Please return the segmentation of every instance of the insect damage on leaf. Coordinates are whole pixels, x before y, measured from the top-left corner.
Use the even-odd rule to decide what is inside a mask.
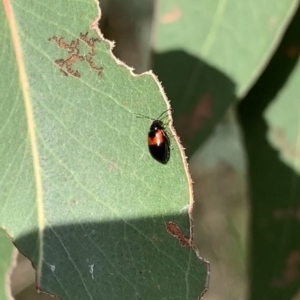
[[[63,58],[55,60],[55,64],[59,67],[60,71],[66,76],[70,75],[78,78],[82,77],[79,71],[74,68],[74,64],[78,62],[78,61],[85,62],[99,75],[102,75],[103,67],[97,66],[95,62],[94,63],[94,58],[96,54],[96,45],[95,47],[96,42],[101,42],[100,38],[88,38],[88,33],[84,34],[81,32],[79,38],[73,40],[69,43],[65,42],[65,37],[61,37],[53,36],[47,40],[55,42],[58,47],[62,49],[67,51],[68,56],[64,60]],[[88,47],[88,52],[84,51]],[[85,45],[87,47],[81,47]]]
[[[176,238],[177,238],[181,245],[181,246],[188,247],[192,247],[192,244],[190,238],[186,238],[183,234],[181,230],[176,223],[169,221],[166,225],[166,229],[168,233],[169,233]]]
[[[204,288],[198,298],[198,300],[200,300],[205,293],[208,289],[209,288],[210,272],[210,265],[209,261],[200,256],[200,254],[195,245],[193,241],[193,237],[185,237],[178,225],[174,222],[170,221],[166,224],[166,231],[171,235],[176,238],[183,247],[188,247],[192,249],[195,253],[200,261],[206,266],[206,280]]]

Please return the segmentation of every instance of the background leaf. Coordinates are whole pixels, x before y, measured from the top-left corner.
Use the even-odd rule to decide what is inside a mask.
[[[159,85],[150,74],[134,77],[126,67],[117,64],[110,54],[110,46],[89,29],[89,25],[96,16],[96,5],[91,1],[86,3],[83,11],[81,1],[45,3],[6,0],[1,8],[0,17],[3,30],[0,37],[2,44],[0,65],[9,75],[0,80],[1,90],[6,92],[1,95],[0,128],[1,137],[0,151],[1,203],[0,226],[5,227],[22,253],[31,259],[38,272],[37,287],[65,299],[84,299],[100,297],[107,299],[123,298],[152,299],[196,299],[201,293],[206,283],[206,265],[201,263],[192,247],[182,248],[178,240],[166,231],[166,222],[175,221],[187,237],[190,233],[187,205],[192,202],[190,181],[182,162],[182,155],[175,138],[171,139],[171,157],[168,165],[161,165],[149,155],[147,143],[147,135],[151,121],[136,118],[135,113],[156,117],[167,108]],[[171,135],[173,128],[167,128]]]
[[[295,58],[299,56],[297,51],[294,56],[290,56],[291,45],[296,45],[300,43],[298,31],[300,22],[300,14],[299,9],[283,40],[270,64],[258,82],[241,103],[239,112],[244,134],[249,163],[249,172],[252,216],[250,234],[251,241],[250,278],[250,299],[292,299],[299,289],[300,251],[299,225],[298,216],[299,212],[300,178],[294,171],[291,166],[287,166],[279,157],[278,152],[273,149],[267,139],[267,133],[270,129],[265,117],[266,109],[268,109],[268,120],[275,121],[275,116],[280,118],[276,120],[276,124],[283,124],[291,131],[297,125],[292,122],[291,114],[293,107],[287,108],[277,115],[273,114],[279,99],[291,105],[290,99],[291,93],[287,93],[297,73],[297,63]],[[288,116],[291,123],[280,123]]]
[[[162,82],[168,96],[173,101],[175,125],[189,154],[193,153],[210,133],[228,107],[247,92],[262,71],[278,43],[284,30],[298,5],[297,1],[266,0],[262,2],[257,0],[249,2],[233,0],[229,1],[196,1],[179,1],[168,0],[159,2],[158,25],[156,32],[156,38],[154,62],[154,70]]]
[[[268,139],[272,146],[280,152],[280,158],[291,168],[300,173],[300,143],[299,129],[300,119],[300,103],[299,98],[300,90],[299,86],[300,74],[300,64],[298,59],[300,50],[300,40],[297,32],[300,25],[300,18],[297,14],[289,32],[286,36],[283,42],[284,43],[277,58],[277,62],[276,66],[281,65],[291,66],[295,64],[293,71],[289,75],[285,84],[266,109],[265,114],[265,118],[268,125]]]

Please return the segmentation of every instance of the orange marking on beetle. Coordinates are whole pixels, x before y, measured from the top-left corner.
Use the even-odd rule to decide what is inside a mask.
[[[159,130],[155,133],[155,137],[148,137],[148,145],[151,146],[157,146],[161,145],[164,141],[165,140],[164,136],[162,132],[162,130]]]

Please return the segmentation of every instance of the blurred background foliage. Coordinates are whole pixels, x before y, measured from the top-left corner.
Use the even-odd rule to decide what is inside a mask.
[[[195,227],[195,240],[203,257],[211,261],[211,278],[210,289],[205,295],[206,300],[227,299],[281,299],[300,299],[300,177],[300,66],[298,60],[300,48],[300,14],[298,1],[252,1],[248,3],[235,0],[223,1],[193,1],[109,0],[101,1],[102,17],[99,24],[105,37],[116,42],[114,54],[128,65],[134,67],[137,74],[152,68],[162,83],[173,108],[174,124],[189,158],[190,170],[194,181],[195,203],[194,215]],[[34,283],[25,279],[30,265],[24,258],[19,257],[19,266],[13,274],[12,285],[16,299],[51,299],[46,295],[35,293]]]

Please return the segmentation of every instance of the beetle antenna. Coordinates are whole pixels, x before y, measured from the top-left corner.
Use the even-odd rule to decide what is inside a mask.
[[[172,110],[172,108],[170,108],[166,110],[162,113],[161,113],[157,119],[158,120],[168,111]]]
[[[170,108],[164,111],[164,112],[160,114],[158,118],[155,119],[145,115],[141,114],[131,113],[133,114],[138,118],[145,118],[153,121],[157,120],[161,120],[159,119],[168,111],[173,109]],[[167,117],[166,115],[163,119]]]
[[[154,121],[154,119],[149,117],[149,116],[144,115],[140,114],[132,113],[132,114],[136,115],[137,118],[144,118],[149,119],[153,121]]]

